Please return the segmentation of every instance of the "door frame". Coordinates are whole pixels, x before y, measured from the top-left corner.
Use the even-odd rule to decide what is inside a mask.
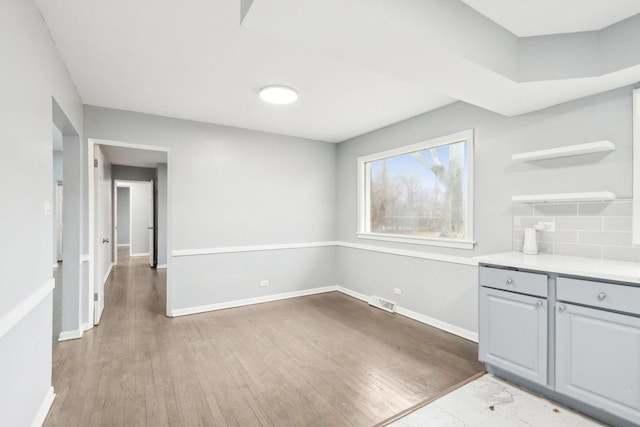
[[[56,231],[56,261],[60,263],[63,259],[63,235],[64,231],[63,214],[64,192],[63,180],[58,180],[56,183],[56,208]]]
[[[93,162],[95,145],[104,145],[144,150],[165,152],[167,156],[167,265],[166,288],[166,299],[165,303],[167,316],[171,315],[171,297],[172,261],[171,252],[172,248],[171,227],[172,216],[170,207],[172,198],[171,189],[171,178],[172,174],[171,161],[171,149],[168,147],[163,147],[92,138],[88,138],[87,161],[88,171],[92,171],[87,174],[88,204],[88,238],[89,260],[89,274],[88,299],[87,304],[89,317],[93,318],[95,311],[94,297],[95,289],[95,279],[96,259],[95,246],[96,242],[95,229],[96,218],[95,205],[95,197],[94,182],[95,178]]]

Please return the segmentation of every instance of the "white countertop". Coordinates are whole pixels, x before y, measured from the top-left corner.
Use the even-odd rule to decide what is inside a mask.
[[[526,255],[520,252],[513,251],[474,257],[473,259],[479,263],[562,274],[608,280],[640,284],[640,263],[564,256],[539,254],[535,255]]]

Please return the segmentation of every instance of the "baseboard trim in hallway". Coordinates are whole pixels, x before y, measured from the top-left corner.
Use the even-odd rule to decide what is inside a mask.
[[[43,424],[53,403],[56,396],[54,392],[54,388],[50,387],[36,414],[32,423],[32,427],[41,427]]]
[[[77,339],[81,338],[83,334],[83,330],[77,329],[79,330],[63,331],[61,332],[58,338],[59,342]]]

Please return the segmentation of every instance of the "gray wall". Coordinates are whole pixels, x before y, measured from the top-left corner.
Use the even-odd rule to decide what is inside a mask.
[[[136,183],[130,183],[131,228],[130,255],[137,256],[148,255],[153,248],[149,248],[149,232],[148,228],[149,224],[150,204],[149,198],[150,190],[148,182],[138,182]]]
[[[156,179],[156,173],[154,168],[133,167],[114,164],[111,168],[111,173],[113,180],[141,181],[147,182]]]
[[[0,329],[7,332],[0,334],[0,425],[15,426],[31,425],[38,410],[51,390],[51,358],[52,304],[50,292],[43,296],[37,292],[52,278],[52,217],[44,214],[44,202],[53,204],[51,184],[53,174],[52,165],[51,127],[53,122],[52,98],[56,99],[78,132],[82,132],[82,105],[39,12],[32,1],[2,1],[0,5],[0,54],[2,61],[0,84],[0,114],[2,118],[0,129],[0,142],[4,155],[0,157],[0,177],[2,182],[9,183],[3,190],[3,206],[10,207],[0,210],[0,270],[3,274],[0,303]],[[13,322],[10,313],[24,302],[33,302],[32,310]]]
[[[169,250],[186,250],[257,245],[328,241],[335,238],[335,144],[227,127],[93,107],[85,105],[85,124],[88,137],[170,148],[168,185],[170,204],[168,213]],[[233,263],[220,262],[225,255],[201,255],[173,257],[169,260],[169,309],[226,302],[234,300],[305,289],[335,284],[332,247],[237,254]],[[236,277],[240,274],[245,278],[237,283],[228,282],[223,278]],[[270,288],[259,288],[259,280],[272,280]],[[205,266],[215,266],[213,271]]]
[[[337,240],[362,243],[385,248],[394,248],[465,257],[510,250],[512,245],[512,195],[522,194],[608,190],[615,192],[620,197],[632,197],[632,125],[631,88],[627,87],[522,116],[509,118],[460,102],[342,143],[338,146],[337,177]],[[357,157],[460,131],[475,128],[475,238],[477,242],[475,251],[372,241],[359,241],[355,235],[357,228]],[[342,285],[368,295],[374,294],[397,301],[399,305],[471,331],[476,331],[477,290],[474,274],[469,274],[467,266],[417,260],[408,261],[401,256],[362,251],[357,249],[341,248],[338,253],[337,275]],[[513,162],[510,156],[515,153],[608,139],[618,145],[615,152],[532,163]],[[402,296],[392,294],[393,287],[403,288]],[[437,305],[437,301],[445,301],[446,305]]]
[[[117,241],[118,245],[129,245],[130,241],[130,189],[127,187],[117,187]]]

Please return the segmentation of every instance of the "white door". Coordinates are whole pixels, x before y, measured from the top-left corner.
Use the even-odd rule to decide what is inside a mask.
[[[99,324],[104,307],[104,285],[103,281],[104,271],[104,265],[103,261],[105,245],[109,242],[104,230],[104,197],[102,185],[104,178],[104,159],[99,146],[95,144],[94,157],[94,210],[95,214],[94,229],[95,242],[94,259],[94,325]]]
[[[155,232],[154,209],[154,185],[153,181],[149,181],[149,194],[148,198],[149,204],[149,215],[148,227],[149,241],[149,263],[151,267],[154,267],[154,236]]]

